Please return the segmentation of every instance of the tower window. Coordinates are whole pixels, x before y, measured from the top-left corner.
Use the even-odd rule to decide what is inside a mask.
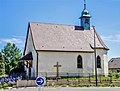
[[[97,68],[101,68],[101,60],[100,56],[97,56]]]
[[[77,58],[77,68],[83,68],[82,59],[83,58],[79,55]]]
[[[85,23],[89,23],[89,19],[85,19]]]

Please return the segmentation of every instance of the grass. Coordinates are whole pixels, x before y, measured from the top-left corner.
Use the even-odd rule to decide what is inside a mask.
[[[87,77],[73,78],[60,78],[63,80],[76,80],[85,81],[92,80],[90,81],[95,81],[95,76],[90,76],[92,77]],[[114,73],[112,73],[112,81],[120,81],[120,74]],[[98,81],[110,81],[111,78],[108,76],[109,77],[102,76],[98,76]]]
[[[78,84],[74,85],[76,84],[71,84],[70,87],[96,87],[96,85],[94,84]],[[114,87],[118,85],[113,84],[98,84],[97,88],[98,87]]]
[[[54,85],[48,87],[56,87],[54,88],[61,87],[96,87],[96,84],[86,84],[83,83],[79,84],[68,84],[70,85],[66,84],[60,85]],[[120,87],[120,84],[114,84],[116,83],[112,84],[101,84],[99,83],[97,87]]]
[[[68,81],[68,84],[63,84],[59,86],[64,86],[64,87],[68,86],[73,87],[95,87],[96,86],[95,83],[95,76],[90,76],[92,77],[87,76],[89,77],[81,77],[77,78],[79,77],[74,78],[76,77],[70,78],[72,77],[66,78],[62,78],[58,80],[59,82],[59,80]],[[98,76],[98,87],[120,87],[120,74],[116,73],[112,73],[112,82],[110,82],[111,78],[109,75],[108,77],[102,76]],[[74,82],[75,81],[77,82]]]
[[[76,80],[85,81],[92,80],[90,81],[95,81],[95,76],[90,76],[92,77],[86,77],[74,78],[60,78],[63,80]],[[98,80],[100,81],[101,80],[109,81],[110,79],[110,77],[100,76],[98,76]]]

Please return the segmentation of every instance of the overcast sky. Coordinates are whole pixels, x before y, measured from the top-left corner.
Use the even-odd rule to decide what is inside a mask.
[[[55,23],[60,24],[75,25],[79,25],[79,18],[83,9],[83,1],[85,0],[0,0],[0,49],[3,49],[4,45],[8,42],[15,43],[19,48],[23,50],[24,48],[24,44],[27,30],[28,26],[28,22],[36,22]],[[91,20],[91,25],[94,25],[96,29],[96,30],[102,38],[105,43],[109,48],[110,49],[108,55],[109,53],[109,59],[113,57],[120,57],[120,0],[87,0],[87,9],[92,17]]]

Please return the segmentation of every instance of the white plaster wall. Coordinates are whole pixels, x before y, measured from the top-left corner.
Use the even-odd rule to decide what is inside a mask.
[[[107,76],[108,76],[108,57],[105,53],[103,56],[104,56],[104,75]]]
[[[107,50],[101,49],[97,49],[96,52],[96,56],[100,56],[101,60],[101,68],[99,68],[97,69],[98,73],[98,75],[101,74],[107,76],[108,74],[108,59]]]
[[[82,73],[86,73],[83,75],[90,75],[87,73],[93,73],[94,69],[93,59],[93,55],[92,54],[94,53],[87,53],[71,52],[39,52],[39,59],[38,64],[39,62],[38,66],[39,65],[38,71],[39,73],[42,72],[56,72],[56,68],[52,66],[56,65],[57,61],[58,61],[61,66],[62,64],[62,67],[60,67],[60,71],[58,72],[62,72],[75,73],[79,73],[77,72]],[[83,69],[78,69],[77,66],[77,59],[78,55],[81,55],[83,60]]]
[[[36,77],[36,66],[37,58],[37,54],[34,48],[32,39],[31,35],[30,30],[29,30],[27,42],[25,53],[25,55],[30,52],[32,52],[33,59],[32,64],[31,73],[31,77]],[[28,69],[26,69],[27,71],[27,76],[28,74]]]
[[[59,72],[77,73],[83,73],[84,76],[89,75],[89,74],[94,75],[95,73],[95,60],[94,53],[89,53],[73,52],[43,52],[39,51],[38,57],[39,55],[38,65],[39,66],[38,69],[39,74],[41,72],[54,72],[54,73],[56,72],[56,68],[52,66],[56,65],[57,61],[58,61],[61,66],[62,64],[62,67],[60,67],[60,71]],[[97,69],[98,73],[98,75],[108,75],[108,66],[107,51],[102,49],[97,49],[97,56],[99,55],[101,58],[101,68],[99,68]],[[81,55],[83,60],[83,69],[78,69],[77,66],[77,59],[78,55]]]

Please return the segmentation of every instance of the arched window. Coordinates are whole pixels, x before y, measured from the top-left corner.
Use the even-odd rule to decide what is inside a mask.
[[[83,68],[82,61],[82,57],[79,55],[77,58],[77,68]]]
[[[97,56],[97,68],[101,68],[101,60],[100,56]]]

